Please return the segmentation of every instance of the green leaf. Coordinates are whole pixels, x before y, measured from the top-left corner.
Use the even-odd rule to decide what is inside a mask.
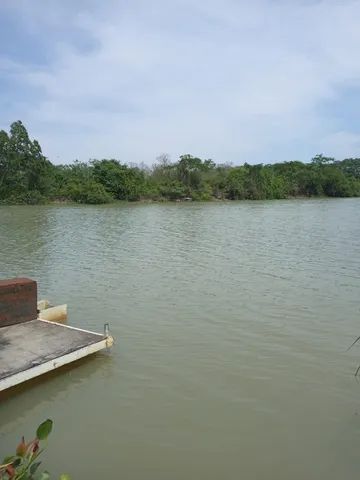
[[[62,474],[61,476],[60,474],[59,480],[71,480],[70,476],[66,474]]]
[[[48,437],[52,430],[53,423],[52,420],[48,419],[42,423],[38,428],[36,434],[38,439],[40,440],[44,440]]]
[[[2,463],[5,464],[12,463],[16,457],[17,456],[11,455],[13,456],[9,456],[5,457]]]
[[[14,468],[18,467],[22,462],[23,461],[22,458],[18,457],[17,457],[12,464]]]
[[[36,462],[32,464],[30,468],[30,474],[33,475],[34,475],[41,463],[42,462]]]

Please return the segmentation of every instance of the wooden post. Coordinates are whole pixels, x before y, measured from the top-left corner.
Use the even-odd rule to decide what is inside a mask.
[[[37,318],[37,283],[33,280],[25,278],[14,278],[16,279],[0,280],[0,327],[26,322]]]

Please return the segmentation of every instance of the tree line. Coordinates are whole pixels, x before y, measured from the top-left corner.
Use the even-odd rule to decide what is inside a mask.
[[[271,164],[265,164],[233,166],[229,164],[216,164],[210,159],[201,159],[188,154],[180,156],[178,161],[172,162],[167,155],[161,155],[152,167],[122,163],[115,159],[94,159],[87,162],[76,161],[67,165],[54,165],[43,155],[39,142],[31,139],[25,127],[20,120],[10,125],[10,132],[0,130],[0,204],[34,204],[52,201],[70,201],[79,203],[98,204],[121,200],[133,201],[142,200],[210,200],[214,199],[245,200],[280,199],[303,196],[310,197],[314,196],[345,197],[360,196],[360,158],[351,158],[340,161],[318,154],[308,163],[293,161]]]

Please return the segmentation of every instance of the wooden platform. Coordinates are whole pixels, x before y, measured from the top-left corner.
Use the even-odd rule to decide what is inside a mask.
[[[44,320],[37,319],[0,328],[0,391],[4,390],[54,369],[112,345],[113,341],[111,337]]]

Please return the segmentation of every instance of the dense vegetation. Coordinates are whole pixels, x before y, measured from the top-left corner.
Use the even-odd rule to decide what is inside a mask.
[[[189,155],[182,155],[177,162],[171,162],[167,155],[162,155],[152,168],[127,165],[114,159],[91,160],[86,163],[77,161],[69,165],[53,165],[43,154],[39,143],[35,140],[31,140],[22,122],[18,121],[11,125],[10,132],[0,131],[0,203],[26,203],[31,204],[49,201],[70,201],[93,204],[110,202],[114,200],[174,200],[249,199],[253,200],[268,199],[277,199],[301,196],[320,196],[341,197],[360,196],[360,158],[339,161],[322,155],[315,156],[310,163],[292,161],[283,163],[234,166],[227,164],[216,164],[210,159],[205,160]]]

